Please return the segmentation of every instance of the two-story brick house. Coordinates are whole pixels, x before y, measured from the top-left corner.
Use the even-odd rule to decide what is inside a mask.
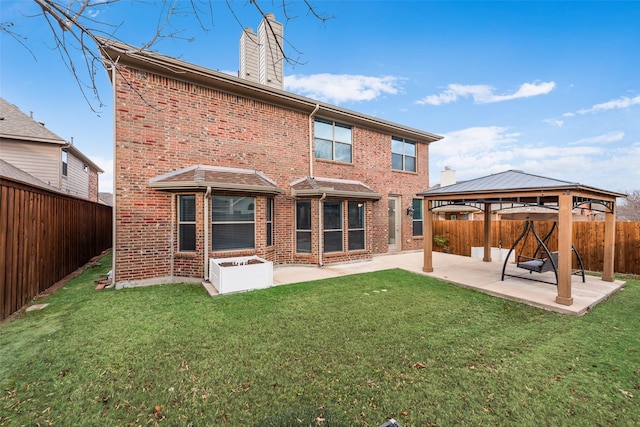
[[[428,148],[439,136],[303,97],[272,87],[103,39],[102,52],[110,72],[115,94],[115,209],[114,282],[140,284],[206,279],[209,258],[256,255],[279,264],[306,264],[315,265],[371,259],[374,254],[422,249],[422,204],[415,194],[428,187]]]

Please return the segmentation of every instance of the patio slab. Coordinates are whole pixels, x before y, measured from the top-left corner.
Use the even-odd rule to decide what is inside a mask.
[[[573,305],[567,306],[556,303],[557,289],[554,285],[513,277],[507,277],[501,282],[502,262],[487,262],[469,257],[433,252],[433,273],[422,272],[423,260],[423,251],[417,251],[376,256],[369,261],[321,266],[274,266],[274,285],[278,285],[309,281],[395,268],[399,268],[419,274],[433,277],[495,296],[520,302],[533,306],[557,312],[580,316],[624,286],[625,282],[617,280],[613,282],[606,282],[595,276],[586,276],[586,282],[582,283],[581,277],[572,276],[572,289]],[[510,264],[505,271],[509,274],[520,275],[529,273]],[[536,276],[548,281],[554,281],[553,273],[544,273]]]

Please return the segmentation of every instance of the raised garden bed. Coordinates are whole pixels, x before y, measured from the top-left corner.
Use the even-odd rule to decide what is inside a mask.
[[[209,272],[209,279],[212,285],[215,287],[219,294],[223,294],[250,290],[267,288],[273,285],[273,263],[256,256],[251,256],[247,257],[242,257],[210,259]]]

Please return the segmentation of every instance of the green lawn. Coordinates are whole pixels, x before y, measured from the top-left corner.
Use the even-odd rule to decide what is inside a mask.
[[[393,270],[271,288],[264,290],[212,298],[198,285],[171,285],[132,289],[95,291],[94,280],[109,269],[109,254],[100,267],[89,270],[47,298],[48,307],[0,324],[0,426],[42,425],[131,426],[161,425],[174,426],[355,426],[378,426],[393,417],[404,426],[541,426],[640,426],[640,281],[634,281],[582,318],[549,312],[486,295],[401,270]]]

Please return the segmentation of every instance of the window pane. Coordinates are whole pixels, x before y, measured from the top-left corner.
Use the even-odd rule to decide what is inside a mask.
[[[253,197],[223,196],[212,196],[212,222],[223,222],[254,221],[255,201]]]
[[[296,203],[296,230],[311,230],[311,200],[297,200]]]
[[[273,227],[272,223],[268,223],[267,226],[267,230],[266,240],[267,238],[266,245],[268,246],[272,246],[273,244]]]
[[[343,246],[342,245],[342,235],[343,235],[341,231],[324,231],[324,252],[337,252],[342,251]]]
[[[413,199],[412,206],[414,210],[413,218],[414,220],[421,219],[422,219],[422,199]]]
[[[316,120],[314,127],[314,134],[316,138],[320,138],[328,140],[333,140],[333,128],[332,123],[328,123],[320,120]]]
[[[399,154],[392,154],[392,168],[398,170],[403,170],[403,156]]]
[[[364,249],[364,237],[365,235],[364,230],[352,230],[354,231],[349,231],[348,235],[349,241],[348,246],[349,250],[353,250]]]
[[[266,201],[267,205],[266,220],[268,221],[272,221],[273,210],[274,200],[270,198],[267,198]]]
[[[415,157],[416,155],[416,147],[415,143],[407,141],[404,146],[404,154],[406,155]]]
[[[332,146],[332,142],[327,140],[315,139],[315,154],[316,158],[326,159],[333,160]]]
[[[343,162],[346,162],[351,163],[351,145],[349,144],[336,143],[335,146],[336,153],[335,154],[335,160]]]
[[[341,202],[325,201],[323,210],[324,214],[324,230],[333,230],[342,229],[342,217],[341,208],[342,204]]]
[[[296,234],[296,252],[301,253],[311,253],[311,232],[301,231],[297,231]]]
[[[413,221],[413,236],[422,236],[423,234],[423,221],[421,220],[416,220],[418,221]]]
[[[403,154],[404,150],[403,151],[403,146],[404,144],[402,140],[397,140],[399,139],[392,138],[392,153],[394,153]]]
[[[364,228],[364,202],[348,202],[348,225],[349,229],[356,228]]]
[[[179,251],[196,251],[196,224],[179,224]]]
[[[226,224],[214,223],[212,226],[212,250],[247,249],[255,247],[254,224],[252,223],[240,224],[236,223]]]
[[[416,170],[416,161],[415,157],[411,157],[405,156],[405,170],[408,171],[415,172]]]
[[[196,215],[195,211],[196,207],[195,199],[195,195],[187,195],[183,196],[179,196],[179,202],[180,216],[179,220],[184,222],[196,220]]]
[[[337,141],[350,144],[352,143],[352,139],[351,134],[352,134],[351,127],[344,125],[336,124],[335,127],[335,141]]]

